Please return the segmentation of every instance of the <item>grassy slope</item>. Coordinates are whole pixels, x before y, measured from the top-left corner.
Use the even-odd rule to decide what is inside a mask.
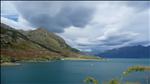
[[[61,59],[63,57],[68,57],[73,56],[71,57],[76,57],[80,56],[80,54],[73,51],[77,51],[77,50],[72,48],[68,45],[67,45],[63,39],[56,35],[52,33],[45,31],[47,30],[39,29],[31,31],[19,31],[12,28],[6,25],[1,23],[1,34],[0,32],[1,38],[1,53],[2,59],[1,57],[1,62],[7,62],[8,60],[12,62],[12,59],[16,61],[25,60],[41,60],[46,61],[44,60]]]
[[[99,61],[103,61],[106,60],[100,57],[92,56],[81,56],[83,55],[76,57],[65,57],[61,59],[64,60],[92,60]]]

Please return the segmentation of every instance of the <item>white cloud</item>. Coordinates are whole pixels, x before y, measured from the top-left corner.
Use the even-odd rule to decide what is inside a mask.
[[[78,29],[73,27],[69,27],[71,28],[65,30],[65,31],[62,35],[71,40],[68,42],[72,41],[75,43],[72,45],[82,50],[90,49],[104,50],[126,46],[139,44],[137,43],[144,45],[143,43],[147,43],[150,38],[149,32],[149,25],[148,25],[150,21],[149,20],[149,14],[148,10],[142,11],[141,12],[137,11],[136,7],[130,7],[127,5],[122,3],[121,5],[119,4],[105,3],[97,6],[97,10],[93,16],[94,16],[90,23],[85,27],[82,29]]]
[[[30,26],[25,25],[19,22],[17,22],[13,20],[8,19],[3,17],[1,17],[1,23],[7,24],[8,25],[13,28],[17,29],[30,30],[36,29]]]
[[[26,27],[25,25],[33,25],[34,21],[39,21],[39,19],[50,19],[52,20],[47,20],[46,24],[51,23],[53,23],[54,20],[56,24],[53,24],[47,25],[44,27],[50,26],[48,27],[53,27],[53,26],[58,24],[62,25],[63,24],[67,24],[67,26],[61,26],[62,27],[57,30],[61,32],[64,30],[64,32],[62,33],[56,33],[65,39],[70,45],[81,50],[89,51],[98,50],[96,51],[101,51],[109,49],[116,48],[124,46],[140,44],[144,45],[148,43],[150,39],[150,33],[149,35],[150,29],[149,25],[150,23],[150,9],[148,5],[148,2],[144,2],[140,1],[140,3],[137,1],[132,2],[122,1],[121,2],[117,1],[113,2],[109,1],[99,1],[101,2],[95,1],[91,2],[87,1],[81,2],[83,1],[75,2],[71,1],[73,2],[66,2],[68,3],[60,2],[59,3],[55,2],[51,3],[51,2],[38,3],[38,2],[35,3],[33,2],[26,7],[23,5],[19,5],[19,7],[17,2],[17,6],[19,10],[19,17],[18,22],[20,26],[16,28],[26,28],[25,27],[30,29],[30,27]],[[90,14],[88,10],[89,15],[84,15],[83,11],[78,11],[77,3],[81,8],[90,9]],[[62,12],[61,9],[66,7],[70,7],[70,9],[66,9],[69,11]],[[4,10],[9,11],[10,6],[9,5],[7,9],[3,6]],[[32,17],[32,19],[28,20],[26,16]],[[68,21],[68,17],[66,20],[66,15],[69,15],[69,24]],[[52,16],[53,18],[56,14],[58,18],[55,18],[51,19]],[[83,22],[84,26],[77,26],[82,24],[79,24]],[[81,21],[79,21],[83,19],[75,19],[77,18],[82,18],[85,20]],[[12,6],[11,10],[15,10]],[[41,13],[44,14],[41,18]],[[20,11],[22,16],[20,18]],[[69,25],[72,24],[74,23],[76,25]],[[89,17],[91,18],[89,19],[85,19]],[[33,19],[36,19],[32,21],[29,21]],[[13,22],[7,21],[9,22],[9,24]],[[24,27],[21,27],[21,25],[24,25]],[[28,14],[28,13],[32,13],[33,14]],[[25,5],[28,3],[27,1]],[[91,11],[91,9],[93,10],[95,11]],[[48,14],[48,18],[46,18],[47,16]],[[70,16],[72,20],[70,20]],[[33,9],[31,10],[28,9]],[[25,16],[24,14],[25,11]],[[72,14],[69,13],[74,13]],[[78,20],[76,21],[73,20]],[[87,20],[86,22],[84,21]]]
[[[1,15],[14,15],[18,14],[18,13],[14,6],[11,2],[12,1],[1,1]]]

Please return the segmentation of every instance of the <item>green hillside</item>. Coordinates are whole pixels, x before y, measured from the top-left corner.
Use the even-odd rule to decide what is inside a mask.
[[[5,24],[1,23],[1,58],[1,62],[10,61],[14,61],[31,60],[44,60],[59,59],[63,57],[76,57],[80,56],[79,51],[75,49],[70,47],[70,46],[66,44],[64,40],[55,34],[53,33],[51,33],[41,28],[40,28],[36,30],[27,31],[19,30],[14,29],[9,26]]]

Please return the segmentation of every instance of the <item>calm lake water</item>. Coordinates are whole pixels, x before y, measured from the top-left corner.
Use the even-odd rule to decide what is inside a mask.
[[[90,76],[94,77],[101,83],[112,79],[113,78],[120,78],[121,75],[123,71],[127,69],[129,66],[140,65],[150,66],[150,60],[148,59],[109,59],[111,60],[107,62],[89,61],[60,61],[50,62],[32,63],[22,63],[21,65],[17,66],[2,66],[1,69],[1,84],[84,84],[83,80],[88,76]],[[146,78],[149,82],[150,80],[150,72],[137,72],[133,73],[124,78],[123,81],[141,82],[141,84],[147,84],[146,82]]]

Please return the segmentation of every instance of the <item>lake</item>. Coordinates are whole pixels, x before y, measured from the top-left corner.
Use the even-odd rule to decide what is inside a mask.
[[[27,63],[21,63],[21,65],[17,66],[2,66],[1,69],[1,84],[84,84],[83,80],[88,76],[91,76],[97,79],[100,83],[110,80],[114,78],[120,78],[123,71],[125,71],[128,67],[136,65],[141,65],[150,66],[150,60],[148,59],[108,59],[110,60],[105,62],[93,61],[55,61],[51,62]],[[122,80],[125,81],[139,82],[142,84],[146,84],[146,78],[149,82],[150,80],[150,72],[135,72],[131,74],[130,74]]]

